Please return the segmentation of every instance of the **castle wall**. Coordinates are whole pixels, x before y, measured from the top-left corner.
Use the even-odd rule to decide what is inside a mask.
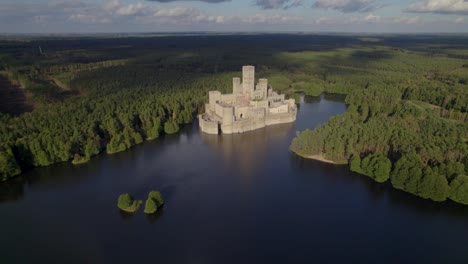
[[[223,107],[221,105],[217,104],[215,106],[215,114],[221,117],[223,116]]]
[[[276,114],[268,115],[265,120],[266,125],[274,125],[279,124],[288,123],[296,121],[296,117],[297,111],[294,109],[293,111],[285,113]]]
[[[231,125],[233,123],[234,117],[234,111],[233,107],[225,107],[223,108],[222,123],[224,125]]]
[[[264,93],[265,95],[264,91],[260,90],[255,90],[257,91],[254,91],[251,97],[251,100],[263,100],[264,98]]]
[[[210,91],[209,94],[209,101],[210,109],[213,111],[215,111],[215,107],[218,102],[220,102],[221,98],[221,92],[217,91]]]
[[[249,117],[255,119],[260,119],[265,118],[266,112],[264,108],[251,108],[249,112]]]
[[[278,95],[274,93],[269,97],[268,98],[269,101],[278,102],[283,102],[285,100],[285,96],[284,94]]]
[[[213,110],[215,109],[211,109],[211,107],[209,103],[207,104],[205,104],[205,112],[211,115],[214,111]]]
[[[265,100],[261,101],[250,101],[250,106],[256,108],[268,108],[269,104],[269,101]]]
[[[265,127],[266,126],[264,117],[260,119],[250,119],[238,121],[233,123],[233,125],[228,130],[232,133],[241,133],[254,130]],[[222,133],[225,133],[224,129]]]
[[[221,124],[221,130],[223,134],[241,133],[258,129],[271,125],[273,125],[294,122],[296,119],[296,110],[284,113],[267,115],[262,118],[251,118],[238,120],[229,125]]]
[[[218,122],[213,121],[209,121],[204,118],[203,115],[200,115],[199,118],[199,125],[202,131],[209,134],[219,134],[219,126]]]
[[[220,102],[231,105],[235,102],[235,98],[236,96],[232,94],[222,94],[220,98]]]
[[[285,100],[285,104],[286,102],[291,108],[295,108],[296,106],[296,104],[295,99],[287,99],[289,100]]]
[[[269,105],[269,107],[273,108],[278,107],[284,104],[284,100],[285,96],[284,94],[282,95],[275,95],[275,94],[270,97],[268,97]]]
[[[272,114],[287,113],[289,108],[289,105],[287,104],[283,104],[277,107],[271,108],[269,108],[269,113]]]
[[[266,100],[264,101],[262,101],[257,103],[257,107],[267,108],[269,107],[268,103],[270,103]]]
[[[249,116],[249,111],[250,107],[236,107],[235,110],[235,114],[236,120],[239,120],[244,118],[248,118]]]
[[[237,96],[236,101],[237,102],[236,106],[242,107],[249,106],[250,98],[249,100],[249,95],[243,94]]]

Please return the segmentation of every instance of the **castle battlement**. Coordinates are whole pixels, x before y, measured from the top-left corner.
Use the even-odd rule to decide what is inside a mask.
[[[294,98],[286,100],[284,94],[281,95],[273,91],[272,87],[268,85],[268,79],[259,79],[259,83],[255,84],[255,66],[243,66],[242,71],[242,84],[241,78],[237,77],[233,78],[233,94],[222,94],[218,91],[209,91],[209,102],[205,106],[205,113],[199,116],[199,124],[202,131],[211,134],[219,134],[220,130],[224,134],[240,133],[261,128],[270,125],[293,122],[296,120],[297,108]]]

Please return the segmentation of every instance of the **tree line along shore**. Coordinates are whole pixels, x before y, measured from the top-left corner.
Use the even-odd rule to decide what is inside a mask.
[[[209,90],[229,91],[231,78],[237,75],[240,65],[254,64],[259,74],[268,79],[275,89],[293,98],[298,91],[315,97],[323,92],[345,94],[348,112],[333,118],[315,130],[299,132],[290,149],[302,156],[322,155],[324,159],[339,163],[349,163],[351,170],[368,176],[379,182],[390,181],[394,187],[434,201],[452,200],[461,203],[468,203],[467,157],[468,121],[467,109],[468,105],[468,40],[466,36],[375,36],[379,41],[369,42],[361,36],[277,35],[140,37],[116,38],[68,38],[52,37],[0,40],[0,74],[24,88],[36,109],[16,116],[0,113],[0,180],[7,180],[32,167],[45,166],[60,162],[84,163],[101,152],[114,153],[123,151],[146,140],[153,140],[164,134],[177,133],[182,124],[191,123],[197,113],[201,113]]]

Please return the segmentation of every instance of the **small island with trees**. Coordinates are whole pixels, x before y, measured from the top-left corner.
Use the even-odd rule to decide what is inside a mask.
[[[143,204],[143,200],[135,200],[130,194],[127,193],[119,195],[117,205],[119,209],[128,213],[134,213],[139,210],[140,206]],[[148,214],[152,214],[156,212],[164,203],[164,199],[161,193],[157,191],[150,191],[147,199],[145,203],[144,213]]]

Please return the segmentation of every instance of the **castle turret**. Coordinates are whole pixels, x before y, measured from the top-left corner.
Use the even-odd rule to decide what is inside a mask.
[[[219,103],[219,102],[221,98],[221,92],[217,91],[210,91],[209,94],[209,106],[212,111],[216,110],[215,109],[216,104]]]
[[[255,67],[253,66],[243,66],[243,84],[242,82],[243,89],[243,93],[251,95],[253,94],[255,87]]]
[[[240,79],[239,77],[235,77],[234,79],[233,77],[233,94],[238,94],[242,93],[242,89],[243,91],[241,84]]]
[[[268,81],[267,79],[259,79],[259,82],[257,86],[257,90],[260,90],[262,93],[262,99],[266,99],[267,95]]]

